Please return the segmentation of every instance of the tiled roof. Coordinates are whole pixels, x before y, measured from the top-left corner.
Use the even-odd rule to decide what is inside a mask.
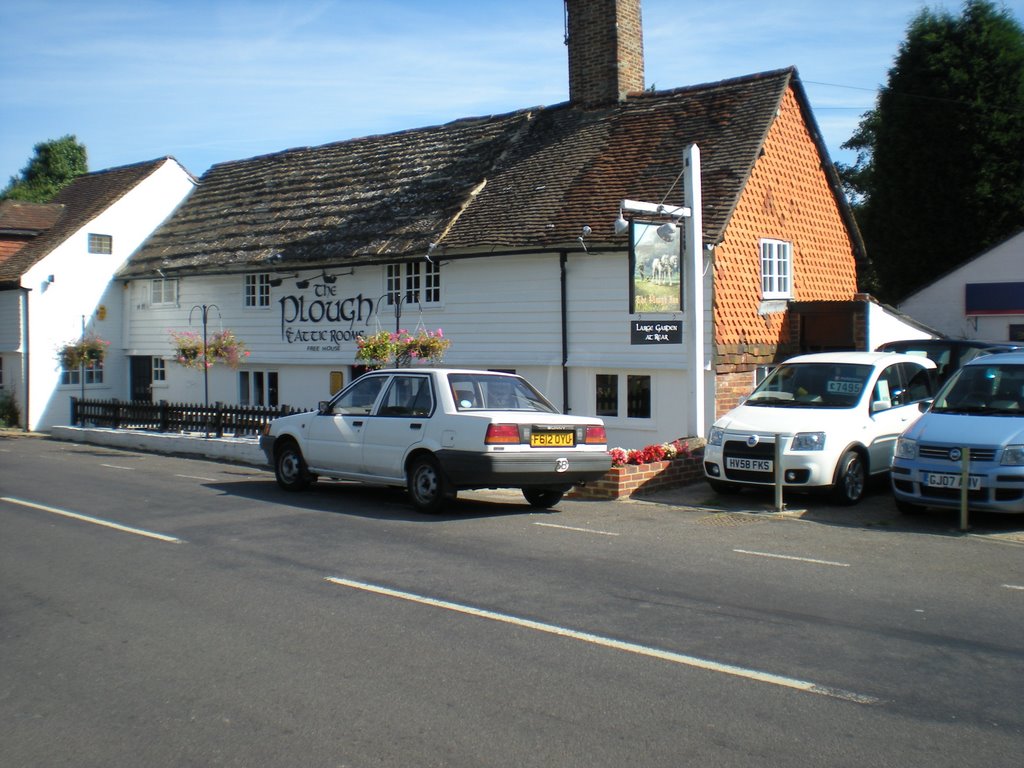
[[[12,200],[2,200],[0,204],[0,233],[10,233],[37,234],[53,225],[62,210],[59,205],[50,203],[45,204]]]
[[[44,231],[6,260],[0,263],[0,285],[18,282],[21,275],[82,227],[105,210],[158,168],[168,157],[86,174],[77,178],[64,188],[50,201],[50,205],[59,206],[60,212],[50,227]]]
[[[178,212],[158,229],[120,272],[122,276],[154,274],[157,269],[191,272],[232,272],[274,266],[279,269],[391,262],[422,257],[434,242],[443,256],[576,247],[584,224],[593,228],[589,245],[626,248],[626,237],[614,235],[613,224],[621,198],[682,203],[682,151],[691,142],[701,147],[705,239],[713,243],[721,236],[787,89],[801,89],[794,69],[784,69],[711,84],[631,96],[627,101],[596,110],[566,104],[458,121],[449,124],[283,152],[213,166]]]

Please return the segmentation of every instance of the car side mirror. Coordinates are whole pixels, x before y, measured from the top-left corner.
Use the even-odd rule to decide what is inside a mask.
[[[882,400],[876,400],[871,403],[871,407],[870,409],[872,414],[890,409],[892,405],[890,401]]]
[[[931,407],[933,403],[933,399],[926,399],[918,402],[918,408],[921,413],[925,412]]]
[[[319,401],[318,406],[318,413],[321,415],[328,415],[332,412],[331,405],[331,401]]]

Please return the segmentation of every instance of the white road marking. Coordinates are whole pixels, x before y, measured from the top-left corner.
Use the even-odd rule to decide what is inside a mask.
[[[618,536],[621,534],[612,532],[568,526],[548,523],[535,522],[534,525],[572,531],[589,533],[607,536]]]
[[[136,468],[130,467],[108,464],[104,463],[100,465],[103,467],[115,469],[132,471]]]
[[[211,478],[199,476],[195,476],[179,474],[176,474],[175,477],[187,479],[192,479],[209,482],[216,482],[216,478]]]
[[[1004,584],[1003,587],[1008,589],[1015,590],[1024,590],[1024,585]]]
[[[121,531],[170,543],[185,543],[180,539],[167,535],[122,525],[114,522],[40,504],[10,497],[0,497],[0,501],[4,501],[13,504],[43,511]]]
[[[336,577],[326,577],[326,581],[337,585],[421,604],[585,642],[595,645],[719,673],[861,704],[876,704],[880,700],[874,697],[788,677],[732,665],[614,639],[465,605],[450,602],[367,583]]]
[[[733,549],[736,553],[762,557],[787,560],[839,567],[850,567],[850,564],[838,562],[808,558],[799,557],[770,553],[751,551],[740,549]]]

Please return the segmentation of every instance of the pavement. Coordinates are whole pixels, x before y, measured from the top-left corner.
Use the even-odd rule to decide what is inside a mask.
[[[898,511],[884,479],[874,482],[863,502],[853,507],[833,505],[827,497],[803,494],[787,494],[781,509],[776,509],[773,492],[745,491],[731,495],[719,495],[703,482],[636,495],[618,502],[653,506],[667,510],[691,510],[706,513],[711,523],[729,525],[765,518],[899,532],[952,536],[970,536],[1019,545],[1024,544],[1024,515],[970,514],[966,531],[961,529],[959,510],[930,510],[922,514],[907,515]],[[98,428],[54,427],[47,435],[0,428],[0,438],[33,437],[102,445],[114,448],[202,458],[270,469],[255,438],[207,438],[202,433],[176,434]],[[598,501],[579,501],[594,504],[609,503]]]

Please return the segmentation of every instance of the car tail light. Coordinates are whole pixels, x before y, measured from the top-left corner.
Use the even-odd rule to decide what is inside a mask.
[[[585,437],[584,442],[587,444],[607,444],[606,428],[602,425],[595,425],[586,427]]]
[[[491,445],[500,444],[517,444],[520,442],[519,427],[515,424],[490,424],[487,429],[485,440],[485,444]]]

